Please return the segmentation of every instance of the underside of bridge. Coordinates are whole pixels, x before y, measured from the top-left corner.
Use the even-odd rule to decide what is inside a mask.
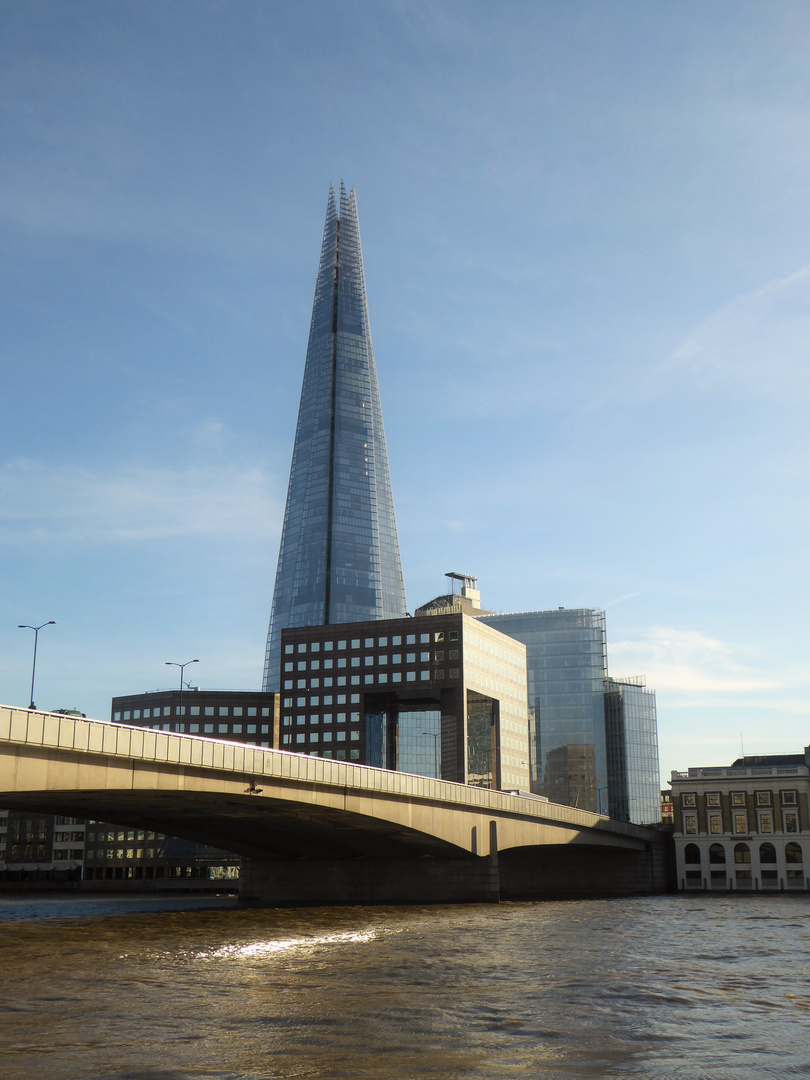
[[[384,820],[329,807],[262,797],[259,803],[256,794],[233,795],[207,792],[105,791],[46,791],[2,796],[2,805],[9,809],[29,809],[44,813],[69,814],[80,818],[150,829],[217,847],[249,859],[276,861],[376,859],[442,858],[467,853],[440,839]]]

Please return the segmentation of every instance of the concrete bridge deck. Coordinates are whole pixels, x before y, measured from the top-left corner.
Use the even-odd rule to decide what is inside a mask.
[[[246,745],[0,706],[0,806],[49,812],[140,826],[218,846],[244,857],[241,893],[279,903],[379,902],[495,900],[500,896],[583,895],[659,891],[664,888],[661,837],[657,832],[565,806],[424,777]]]

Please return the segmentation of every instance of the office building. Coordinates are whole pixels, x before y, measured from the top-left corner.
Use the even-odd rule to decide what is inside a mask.
[[[810,891],[810,746],[802,754],[742,757],[728,767],[698,767],[671,774],[678,887],[683,890],[727,891]]]
[[[234,881],[238,875],[239,858],[231,853],[140,827],[100,821],[87,822],[87,837],[83,878],[89,882],[149,882],[198,888],[207,884],[218,887]],[[112,698],[111,722],[169,732],[195,735],[268,747],[278,746],[278,700],[276,695],[256,691],[201,690],[196,688],[147,692]]]
[[[458,610],[449,613],[339,625],[289,628],[282,631],[281,749],[425,775],[493,789],[529,791],[525,648],[521,644]]]
[[[210,690],[186,689],[163,690],[113,697],[111,707],[111,719],[113,723],[146,727],[161,731],[199,735],[268,747],[278,746],[278,702],[275,694],[258,691]]]
[[[610,818],[641,824],[655,824],[661,821],[661,810],[656,703],[654,692],[648,690],[643,675],[627,679],[606,678],[604,699],[609,810]]]
[[[593,609],[561,609],[503,614],[479,614],[479,621],[523,642],[526,647],[532,781],[532,790],[550,800],[640,824],[659,821],[659,778],[655,694],[646,688],[643,678],[610,679],[607,667],[607,642],[604,612]]]
[[[341,183],[338,212],[334,192],[330,190],[308,345],[267,642],[263,686],[266,691],[278,690],[281,632],[286,627],[348,623],[405,616],[406,607],[387,457],[367,309],[361,248],[354,190],[347,195]]]
[[[604,681],[607,675],[607,656],[604,612],[588,609],[559,609],[557,610],[481,616],[481,621],[524,643],[526,647],[529,706],[533,713],[532,790],[552,800],[593,812],[609,813],[604,703]]]

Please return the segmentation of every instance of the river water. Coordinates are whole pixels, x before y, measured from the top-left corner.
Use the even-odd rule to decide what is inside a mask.
[[[345,1080],[481,1080],[615,1078],[659,1080],[738,1080],[810,1076],[810,900],[794,896],[689,896],[468,906],[266,910],[237,908],[232,901],[159,899],[63,902],[0,899],[0,1077],[4,1080],[197,1080]]]

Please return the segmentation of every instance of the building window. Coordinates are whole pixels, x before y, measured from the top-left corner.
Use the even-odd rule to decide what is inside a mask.
[[[759,832],[765,834],[773,834],[773,818],[771,812],[759,812]]]
[[[740,835],[748,833],[747,824],[747,815],[744,813],[733,813],[733,830],[735,834]]]
[[[781,791],[780,794],[781,801],[783,805],[796,805],[796,790],[790,791]]]
[[[189,710],[191,716],[200,716],[200,706],[191,706]]]
[[[798,833],[798,818],[796,813],[792,811],[783,811],[784,829],[784,833]]]
[[[731,792],[731,798],[732,806],[746,806],[746,797],[744,792]]]
[[[284,650],[285,654],[292,654],[294,650],[292,644],[286,644]]]
[[[709,851],[709,859],[710,863],[719,864],[725,864],[726,860],[724,847],[720,844],[711,844]]]
[[[211,706],[206,706],[205,709],[204,715],[207,716],[213,716],[214,714],[214,708]]]
[[[213,734],[214,728],[213,723],[205,723],[204,726],[204,734]]]
[[[434,636],[434,642],[442,642],[445,640],[445,636],[444,632],[437,632]]]
[[[723,831],[722,826],[722,819],[720,815],[716,814],[711,814],[709,817],[709,833],[712,835],[721,835]]]
[[[771,791],[756,791],[756,800],[757,806],[771,806]]]
[[[449,671],[449,679],[459,679],[459,668],[450,668]]]
[[[449,631],[448,636],[448,641],[459,641],[459,636],[458,631]]]
[[[707,806],[714,807],[718,807],[721,805],[719,792],[712,792],[706,794],[706,802]]]
[[[695,807],[696,803],[696,797],[694,793],[684,793],[681,797],[683,807]]]
[[[794,842],[791,842],[786,845],[785,852],[785,859],[786,863],[802,863],[802,851],[800,845]]]
[[[684,835],[697,835],[697,818],[693,815],[684,815],[683,821],[684,825]]]
[[[774,864],[777,862],[776,849],[772,843],[765,842],[761,844],[759,853],[760,863],[769,864]]]

